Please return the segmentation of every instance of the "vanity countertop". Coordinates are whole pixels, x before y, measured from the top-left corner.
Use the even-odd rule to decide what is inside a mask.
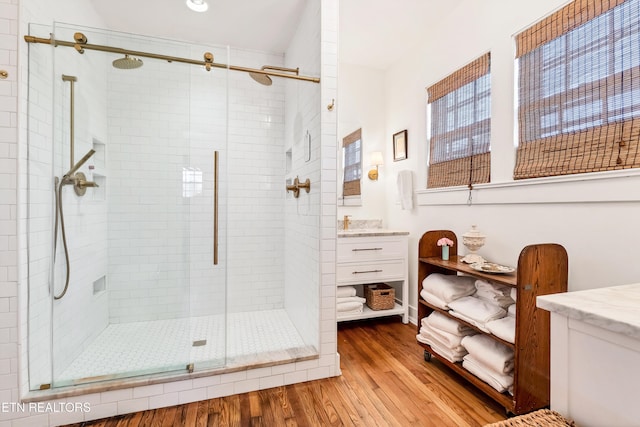
[[[379,228],[379,229],[374,228],[372,229],[360,229],[338,230],[337,234],[338,238],[347,237],[367,237],[386,236],[390,236],[407,235],[410,233],[407,231],[393,230]]]
[[[547,295],[537,297],[537,306],[548,311],[566,316],[592,325],[636,339],[640,339],[640,283],[580,291]]]

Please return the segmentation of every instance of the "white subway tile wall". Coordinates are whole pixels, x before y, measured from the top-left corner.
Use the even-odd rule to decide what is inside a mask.
[[[306,172],[320,194],[314,199],[313,190],[308,199],[300,198],[295,206],[288,198],[281,214],[289,216],[295,212],[309,216],[307,224],[300,226],[299,234],[292,236],[314,247],[318,256],[310,249],[309,258],[316,256],[320,264],[319,270],[311,268],[304,282],[314,281],[313,276],[318,277],[321,290],[309,288],[306,292],[317,294],[320,325],[320,359],[212,377],[90,394],[45,403],[90,403],[91,412],[56,413],[33,411],[0,413],[0,426],[40,426],[94,419],[149,408],[153,408],[326,377],[339,374],[336,349],[335,297],[335,189],[336,115],[325,108],[336,97],[337,49],[337,0],[311,0],[288,55],[300,55],[299,63],[305,62],[304,52],[296,52],[296,45],[314,45],[319,37],[321,58],[319,71],[322,79],[319,96],[298,90],[296,99],[289,99],[287,89],[281,90],[282,98],[274,100],[281,116],[269,125],[273,129],[279,127],[280,139],[287,131],[287,121],[293,113],[286,108],[289,103],[299,106],[304,130],[310,129],[312,140],[311,160],[295,170],[304,181]],[[17,36],[26,32],[26,22],[47,22],[52,18],[40,15],[39,0],[0,0],[0,67],[9,69],[9,79],[0,82],[0,299],[0,361],[0,401],[17,402],[28,389],[27,360],[26,259],[26,184],[27,49]],[[320,118],[307,113],[302,103],[307,101],[320,107]],[[289,303],[277,299],[281,292],[272,300],[264,297],[253,302],[270,306]],[[245,136],[274,136],[271,130],[260,134],[268,124],[264,123]],[[322,171],[315,178],[304,166],[318,160]],[[283,188],[283,176],[267,180],[265,187]],[[277,155],[284,164],[283,148],[297,144],[287,136]],[[285,278],[286,286],[295,286],[296,279],[287,283],[289,277],[282,266],[277,274]],[[312,202],[320,206],[318,217],[310,215]],[[313,233],[317,233],[318,226],[320,244],[312,243]],[[240,111],[239,121],[247,114],[260,114],[252,111]],[[20,159],[18,153],[17,134],[20,130]],[[18,46],[20,42],[20,65],[18,79]],[[253,165],[260,169],[262,163],[258,157]],[[300,159],[294,153],[293,164],[295,168]],[[18,311],[20,315],[20,342],[18,336]],[[293,321],[299,315],[287,310]],[[18,22],[18,4],[22,13]],[[198,270],[192,264],[190,274]],[[273,205],[274,213],[282,207]],[[284,63],[289,64],[289,59],[285,54]],[[19,375],[18,359],[19,353],[21,362]],[[304,290],[299,298],[306,299]],[[17,118],[18,110],[20,114],[19,128]],[[107,187],[111,185],[107,174]],[[299,61],[296,56],[290,63]],[[18,82],[21,94],[18,99]],[[309,70],[315,71],[311,62]],[[63,119],[56,114],[56,121]],[[287,247],[280,242],[280,249]],[[18,172],[21,178],[16,182]],[[21,285],[18,293],[18,279]]]
[[[19,74],[17,49],[18,27],[18,0],[1,0],[0,5],[0,69],[8,73],[7,79],[0,80],[0,402],[8,402],[17,401],[19,380],[18,365],[19,350],[18,341],[18,197],[17,185],[18,179],[18,86],[20,81]],[[4,422],[0,413],[0,426]]]
[[[286,178],[293,181],[297,176],[302,183],[309,178],[311,186],[310,194],[302,190],[298,198],[287,197],[285,205],[286,238],[285,251],[285,307],[307,345],[318,347],[320,332],[318,323],[320,318],[320,228],[322,211],[321,200],[321,157],[323,153],[321,145],[321,118],[323,108],[317,108],[321,103],[321,86],[313,84],[289,81],[286,86],[286,114],[285,149],[291,153],[291,167]],[[319,76],[321,71],[320,54],[320,27],[300,25],[285,55],[287,67],[299,67],[302,75]],[[321,17],[319,8],[306,8],[302,22],[321,22]]]

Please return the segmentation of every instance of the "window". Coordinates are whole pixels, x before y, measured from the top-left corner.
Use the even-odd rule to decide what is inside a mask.
[[[343,165],[344,174],[343,181],[343,197],[361,195],[361,188],[360,181],[362,174],[362,159],[361,161],[362,146],[361,129],[358,130],[346,136],[343,140],[343,150],[344,154]]]
[[[432,188],[490,182],[490,118],[491,114],[490,85],[490,53],[481,57],[440,81],[427,89],[430,109],[430,152],[428,178],[428,187]]]
[[[519,143],[514,179],[571,174],[640,167],[640,154],[638,141],[640,132],[640,0],[576,0],[569,5],[516,36],[519,74],[518,103]]]

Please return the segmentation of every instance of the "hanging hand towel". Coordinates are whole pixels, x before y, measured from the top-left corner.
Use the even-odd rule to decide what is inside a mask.
[[[400,202],[401,206],[403,210],[413,210],[413,188],[412,171],[408,170],[403,170],[398,173],[397,179],[397,183]]]

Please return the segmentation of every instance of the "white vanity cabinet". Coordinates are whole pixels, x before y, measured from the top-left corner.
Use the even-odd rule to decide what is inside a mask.
[[[621,427],[640,426],[640,412],[636,409],[638,400],[638,386],[640,379],[640,283],[537,297],[537,306],[551,312],[551,390],[551,409],[574,420],[577,425],[587,427]]]
[[[341,316],[337,312],[337,321],[355,320],[396,315],[401,315],[404,323],[408,323],[408,232],[387,230],[377,230],[351,230],[338,232],[337,247],[336,281],[337,287],[346,286],[355,286],[359,296],[364,297],[364,286],[368,284],[383,283],[393,287],[395,291],[395,307],[387,310],[372,310],[365,305],[362,313]]]

